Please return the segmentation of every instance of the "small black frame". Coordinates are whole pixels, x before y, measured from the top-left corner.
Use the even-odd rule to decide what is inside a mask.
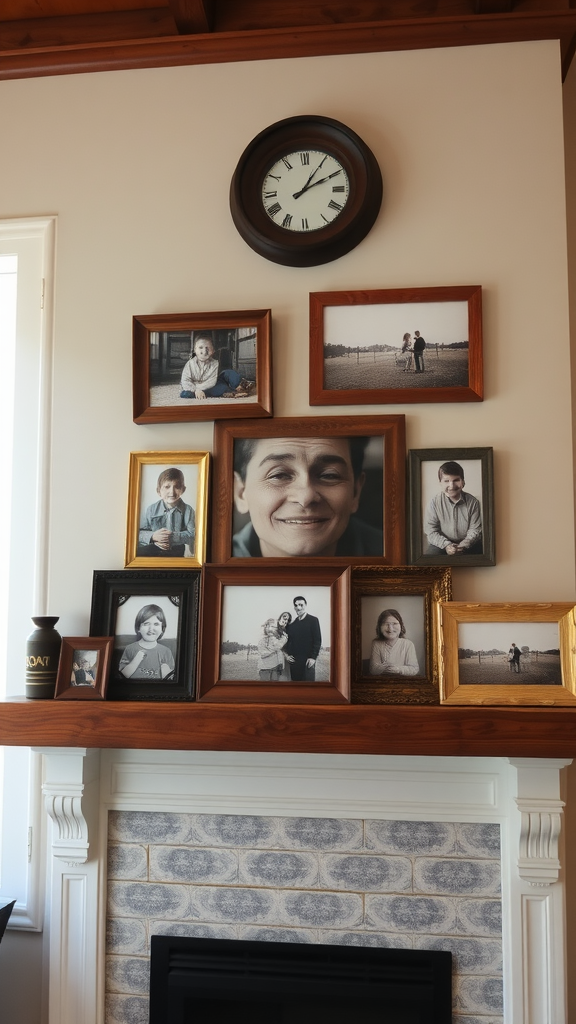
[[[200,569],[185,570],[144,570],[94,571],[90,628],[90,636],[112,635],[115,641],[111,660],[107,698],[114,700],[173,701],[190,701],[194,699],[196,672],[198,615],[200,584]],[[165,678],[126,678],[120,674],[119,667],[122,654],[129,643],[137,642],[137,635],[133,627],[133,615],[141,606],[159,605],[164,612],[167,627],[159,640],[170,650],[174,668]],[[119,626],[119,613],[123,619]]]

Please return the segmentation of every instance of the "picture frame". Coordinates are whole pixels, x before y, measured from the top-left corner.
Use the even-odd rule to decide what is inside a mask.
[[[221,418],[268,417],[272,415],[271,311],[267,309],[219,312],[133,316],[133,418],[135,423],[194,422]],[[207,339],[212,346],[212,353],[198,368],[198,364],[188,365],[199,339]],[[198,391],[211,391],[202,401],[194,395],[182,396],[182,391],[189,391],[195,381],[198,385]],[[215,359],[218,364],[212,375],[208,358]],[[209,381],[209,388],[202,387],[202,379]],[[200,372],[200,382],[193,376]]]
[[[198,622],[200,587],[200,569],[147,571],[146,570],[94,570],[90,624],[90,635],[107,634],[113,638],[107,699],[145,701],[190,701],[194,699],[198,642]],[[143,639],[146,659],[137,652],[139,662],[129,675],[124,674],[136,657],[134,650]]]
[[[113,639],[107,636],[96,636],[94,637],[63,637],[58,668],[54,699],[77,700],[104,700],[106,695]]]
[[[396,414],[375,416],[276,418],[272,421],[220,421],[215,424],[214,441],[215,478],[212,529],[212,562],[254,563],[254,558],[281,564],[286,559],[307,563],[338,562],[345,564],[403,564],[405,560],[405,416]],[[292,490],[304,480],[312,485],[313,494],[294,494]]]
[[[465,602],[442,602],[439,607],[441,638],[441,703],[453,705],[497,705],[564,706],[576,704],[576,608],[571,602],[470,604]]]
[[[455,402],[477,402],[483,400],[482,309],[482,288],[478,285],[466,286],[386,289],[355,291],[318,292],[310,294],[310,356],[309,405],[384,404]],[[424,338],[425,350],[420,347]]]
[[[354,566],[351,575],[351,678],[352,682],[351,703],[356,704],[399,704],[438,705],[440,701],[439,676],[439,618],[437,612],[440,602],[450,601],[452,594],[452,577],[450,567],[406,567]],[[386,611],[392,613],[392,618],[398,620],[397,637],[391,632],[391,650],[383,639],[382,625],[387,619]]]
[[[408,452],[409,478],[408,515],[409,523],[409,563],[417,565],[449,565],[453,567],[495,565],[494,486],[493,451],[491,447],[459,448],[415,449]],[[452,504],[458,502],[462,512],[454,519]],[[458,482],[458,476],[465,482],[463,487]],[[446,493],[446,487],[451,488],[451,493]],[[443,466],[450,472],[442,472]]]
[[[349,650],[350,569],[341,565],[301,566],[285,564],[271,572],[262,564],[250,567],[206,564],[203,570],[198,700],[202,702],[284,704],[348,704],[350,695]],[[304,614],[296,626],[297,602]],[[291,622],[287,624],[284,610],[292,616]],[[271,634],[275,627],[277,632],[276,639]]]
[[[210,462],[210,452],[164,451],[130,452],[125,567],[199,568],[206,560]],[[172,509],[179,513],[177,519],[172,518]]]

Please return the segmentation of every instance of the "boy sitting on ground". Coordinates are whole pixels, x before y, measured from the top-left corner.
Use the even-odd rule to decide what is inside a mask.
[[[185,365],[182,373],[180,398],[203,400],[207,398],[234,397],[247,397],[253,388],[253,383],[243,379],[237,371],[231,368],[224,369],[219,372],[218,360],[214,356],[214,346],[210,337],[199,335],[194,342],[194,352]]]

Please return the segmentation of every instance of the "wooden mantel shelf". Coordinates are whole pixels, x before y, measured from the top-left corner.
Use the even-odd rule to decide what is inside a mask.
[[[0,745],[189,750],[217,750],[408,755],[566,757],[576,756],[576,708],[533,708],[381,706],[297,706],[188,704],[30,700],[14,697],[0,706]]]

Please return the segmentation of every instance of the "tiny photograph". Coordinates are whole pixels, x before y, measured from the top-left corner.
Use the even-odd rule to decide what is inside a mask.
[[[493,461],[493,448],[462,448],[458,449],[422,449],[409,451],[409,493],[408,506],[409,528],[409,560],[411,564],[424,565],[478,566],[495,564]]]
[[[178,452],[134,452],[130,453],[127,528],[125,563],[126,567],[160,567],[201,566],[206,558],[208,493],[210,457],[208,452]]]
[[[57,679],[54,697],[58,699],[104,700],[106,697],[113,638],[101,637],[63,637],[59,662]]]
[[[310,293],[310,405],[382,404],[483,401],[482,319],[482,286],[448,287]]]
[[[272,416],[271,375],[271,310],[248,310],[241,311],[188,314],[164,314],[133,317],[133,418],[136,423],[202,421],[224,418]]]
[[[126,570],[122,572],[95,571],[94,576],[90,631],[107,628],[113,638],[108,695],[111,699],[158,700],[193,700],[195,656],[197,644],[197,623],[200,574],[198,570],[182,572],[143,572]]]
[[[352,568],[352,617],[354,641],[352,656],[352,703],[406,703],[439,704],[437,610],[440,601],[451,600],[451,568],[389,567],[360,566]]]
[[[574,667],[575,607],[569,603],[469,605],[460,601],[441,606],[445,671],[442,686],[443,703],[502,704],[571,704],[576,702]]]
[[[348,701],[348,681],[345,659],[348,648],[347,610],[349,599],[349,568],[322,566],[313,571],[286,565],[274,573],[274,584],[266,569],[208,565],[204,568],[200,699],[227,701],[338,703]]]
[[[344,559],[356,563],[380,561],[387,564],[401,564],[405,561],[404,502],[404,416],[277,418],[270,422],[215,423],[216,492],[223,498],[213,504],[212,555],[216,563],[236,559]]]

